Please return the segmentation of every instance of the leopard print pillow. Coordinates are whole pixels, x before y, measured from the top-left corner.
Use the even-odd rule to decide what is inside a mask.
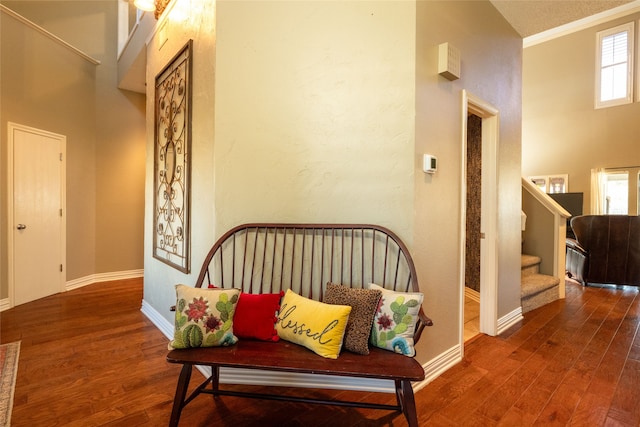
[[[330,304],[344,305],[348,305],[352,307],[347,324],[345,333],[343,347],[347,350],[359,354],[369,354],[369,340],[374,317],[382,292],[378,290],[350,288],[342,285],[329,282],[327,284],[323,302]]]

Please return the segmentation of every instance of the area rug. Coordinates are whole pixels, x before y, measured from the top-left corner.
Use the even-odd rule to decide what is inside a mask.
[[[20,346],[20,341],[16,342],[0,345],[0,427],[6,427],[11,425],[11,414],[13,406],[13,401],[15,385],[17,375],[18,361]]]

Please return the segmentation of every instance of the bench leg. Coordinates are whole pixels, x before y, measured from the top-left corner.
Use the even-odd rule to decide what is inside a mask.
[[[411,382],[407,380],[408,381],[396,381],[396,393],[398,400],[398,402],[408,422],[409,427],[418,427],[417,414],[413,390]]]
[[[172,427],[177,427],[178,425],[182,409],[184,406],[185,399],[192,372],[193,365],[188,364],[184,364],[181,371],[178,382],[175,395],[169,426]]]
[[[216,365],[211,367],[212,373],[211,377],[212,379],[212,390],[214,391],[218,391],[219,389],[219,376],[220,370],[219,372],[220,367]]]

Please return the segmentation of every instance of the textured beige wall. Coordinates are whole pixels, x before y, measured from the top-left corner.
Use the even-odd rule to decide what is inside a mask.
[[[216,81],[216,146],[215,165],[217,226],[224,228],[246,221],[372,222],[391,227],[410,245],[412,213],[415,74],[415,5],[411,2],[266,2],[219,2],[219,16]]]
[[[97,274],[141,269],[143,265],[143,240],[145,128],[144,115],[145,99],[142,95],[118,90],[116,78],[116,43],[117,3],[109,1],[74,2],[60,1],[2,2],[9,7],[101,62],[97,67],[10,17],[2,16],[2,151],[4,160],[6,149],[4,141],[7,120],[67,135],[67,281]],[[2,284],[0,298],[5,297],[6,277],[6,240],[3,228],[2,238]],[[2,175],[2,210],[6,204],[6,178]]]
[[[2,175],[2,217],[6,219],[6,186],[7,122],[9,121],[65,135],[67,139],[67,278],[79,277],[73,275],[92,274],[95,270],[94,246],[95,222],[95,194],[94,190],[95,176],[95,98],[94,94],[96,66],[2,13],[1,51],[2,55],[1,105]],[[2,284],[0,296],[5,299],[8,295],[7,276],[7,240],[2,238]],[[2,235],[6,238],[6,222],[2,221]]]
[[[460,266],[460,233],[462,146],[461,90],[465,89],[499,110],[498,192],[498,258],[497,262],[498,318],[520,307],[520,166],[521,72],[522,40],[489,2],[467,1],[419,1],[417,9],[417,69],[415,165],[417,171],[415,187],[415,222],[414,253],[421,285],[426,295],[424,308],[434,320],[435,326],[428,328],[419,344],[418,353],[424,362],[458,344],[460,329]],[[438,44],[448,42],[459,49],[461,54],[461,79],[451,82],[437,75]],[[431,176],[419,172],[423,153],[437,155],[439,164],[437,173]]]
[[[117,88],[117,11],[117,2],[106,2],[101,20],[105,22],[103,42],[87,51],[100,60],[101,64],[97,71],[96,97],[98,101],[96,107],[96,132],[97,137],[96,154],[96,273],[103,273],[136,270],[142,269],[144,264],[144,197],[146,142],[146,96]]]
[[[192,275],[187,277],[151,258],[151,241],[146,241],[145,298],[170,320],[169,306],[175,302],[174,284],[181,281],[191,284],[213,239],[233,225],[249,221],[372,222],[389,226],[410,243],[413,209],[413,185],[415,5],[410,2],[244,2],[222,1],[217,3],[217,45],[210,26],[216,13],[210,5],[186,14],[187,18],[174,26],[173,10],[167,24],[168,42],[160,49],[155,37],[148,51],[148,82],[191,36],[194,40],[194,70],[192,209]],[[152,156],[147,157],[148,180],[152,182]],[[149,232],[153,220],[148,211],[145,223]],[[147,186],[147,201],[151,205],[153,194]],[[149,101],[147,109],[152,112],[153,104]]]
[[[635,14],[536,45],[526,48],[523,57],[523,115],[522,176],[558,174],[569,174],[569,192],[584,192],[584,212],[589,214],[590,200],[590,169],[598,167],[623,167],[640,165],[640,145],[637,138],[640,133],[640,103],[636,102],[626,105],[595,110],[594,105],[596,37],[597,31],[632,21],[636,21],[636,36],[640,30],[637,25],[640,14]]]
[[[523,249],[523,253],[528,254],[535,254],[541,257],[541,262],[539,268],[539,273],[555,276],[554,265],[554,254],[556,246],[554,236],[554,232],[549,232],[556,229],[554,214],[538,201],[533,195],[523,188],[522,193],[522,200],[523,211],[527,213],[526,231],[524,234]]]
[[[30,6],[28,17],[101,62],[96,68],[95,100],[95,153],[91,165],[95,173],[94,194],[94,264],[92,271],[85,267],[82,271],[69,270],[67,280],[97,273],[106,273],[141,269],[143,264],[144,182],[145,134],[145,96],[135,93],[117,89],[117,2],[109,1],[58,2],[44,1]],[[74,252],[69,254],[72,259],[82,255]],[[78,233],[75,242],[82,238],[82,234]],[[76,202],[84,203],[84,196]],[[89,193],[77,192],[84,195]]]

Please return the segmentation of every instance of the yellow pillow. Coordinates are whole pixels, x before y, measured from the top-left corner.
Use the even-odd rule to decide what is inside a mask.
[[[281,307],[276,324],[276,329],[280,338],[306,347],[322,357],[336,359],[341,351],[344,335],[351,307],[343,305],[331,305],[309,299],[299,295],[288,289],[281,303]]]

